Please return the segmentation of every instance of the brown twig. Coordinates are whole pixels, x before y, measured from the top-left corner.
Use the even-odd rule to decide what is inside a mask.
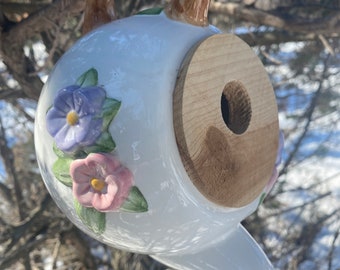
[[[23,50],[26,41],[30,39],[36,35],[49,30],[52,24],[58,25],[58,22],[74,14],[78,14],[82,12],[84,8],[84,4],[82,0],[56,0],[51,4],[29,16],[29,17],[12,26],[8,32],[1,32],[0,45],[0,54],[2,55],[3,61],[7,65],[8,70],[19,83],[25,95],[30,98],[37,100],[40,94],[43,84],[38,76],[29,76],[30,73],[35,72],[31,68],[30,63],[25,56]],[[51,22],[49,23],[41,23],[44,18],[48,18],[47,22]]]
[[[61,244],[61,240],[60,242],[59,236],[56,240],[56,243],[53,251],[52,256],[53,261],[52,266],[53,269],[57,269],[57,264],[56,266],[57,260],[57,258],[60,250]]]

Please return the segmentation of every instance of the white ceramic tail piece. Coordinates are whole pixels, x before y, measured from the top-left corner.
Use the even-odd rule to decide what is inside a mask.
[[[156,255],[152,257],[157,260],[175,269],[186,270],[216,270],[229,269],[240,270],[255,269],[268,270],[273,268],[270,262],[259,246],[244,228],[241,224],[231,231],[229,235],[224,239],[214,244],[211,248],[205,249],[196,253],[182,254],[169,256],[165,255]]]
[[[214,26],[196,26],[171,19],[161,9],[112,22],[90,32],[78,41],[58,62],[45,85],[38,105],[35,129],[35,141],[37,157],[43,178],[52,197],[72,222],[89,235],[109,245],[134,252],[145,253],[177,269],[253,269],[272,269],[269,261],[256,243],[240,224],[243,219],[255,211],[269,189],[269,180],[276,177],[275,160],[278,150],[278,125],[275,98],[264,68],[251,49],[234,35],[221,34]]]

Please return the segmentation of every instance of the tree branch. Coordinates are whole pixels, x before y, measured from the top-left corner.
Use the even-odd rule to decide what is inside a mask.
[[[332,266],[333,258],[334,260],[333,256],[337,245],[336,244],[338,238],[340,234],[340,228],[338,228],[338,229],[334,234],[333,239],[330,250],[328,254],[328,270],[331,270],[333,268]]]
[[[25,217],[24,211],[25,211],[24,207],[24,203],[20,186],[16,171],[14,167],[14,156],[12,151],[8,146],[5,133],[5,130],[3,126],[1,116],[0,118],[0,154],[2,157],[4,161],[7,173],[7,175],[10,179],[14,187],[14,193],[16,200],[19,216],[20,220],[21,220]]]
[[[19,247],[13,253],[8,256],[4,257],[0,259],[0,268],[2,269],[6,269],[23,257],[29,252],[33,250],[39,246],[45,241],[47,240],[49,236],[48,235],[44,235],[40,237],[35,239]]]
[[[46,6],[47,5],[51,3],[37,3],[33,2],[27,3],[7,2],[0,2],[0,9],[5,13],[14,13],[21,14],[26,12],[31,13]]]
[[[320,194],[320,195],[313,199],[298,205],[285,209],[277,213],[272,213],[267,215],[266,218],[272,217],[275,216],[280,216],[284,214],[295,210],[304,208],[305,207],[310,204],[311,204],[328,196],[332,194],[332,192],[330,191],[327,192],[323,194]],[[340,211],[340,209],[339,209],[336,211]]]
[[[306,122],[304,126],[303,131],[295,143],[293,149],[289,154],[288,158],[285,161],[282,169],[280,173],[280,175],[286,173],[289,166],[298,152],[302,143],[306,136],[309,130],[312,120],[312,118],[317,106],[317,103],[324,89],[323,85],[323,81],[326,75],[328,68],[327,61],[328,63],[329,56],[328,54],[328,56],[324,61],[324,65],[321,77],[318,81],[318,88],[315,92],[312,99],[309,107],[306,111],[304,117],[306,120]]]
[[[0,99],[3,100],[17,99],[26,97],[26,96],[22,91],[18,90],[7,89],[5,90],[1,90],[0,93]]]
[[[274,27],[280,29],[286,30],[292,32],[298,32],[320,34],[328,35],[340,32],[340,11],[334,12],[329,16],[325,16],[322,18],[311,21],[293,17],[283,16],[279,13],[279,9],[274,11],[265,11],[251,7],[247,7],[242,4],[236,3],[223,3],[215,1],[212,1],[210,5],[210,12],[221,13],[249,22],[253,23],[257,25],[265,25]]]
[[[9,71],[19,83],[23,91],[27,97],[38,100],[43,83],[38,76],[32,76],[29,74],[34,72],[31,67],[29,59],[24,54],[23,49],[25,42],[40,33],[48,30],[53,27],[60,25],[64,22],[66,18],[75,14],[80,14],[84,8],[84,2],[81,0],[57,0],[51,4],[28,17],[28,18],[15,25],[7,32],[2,32],[0,38],[0,53]]]
[[[84,1],[80,0],[58,0],[53,2],[53,3],[33,14],[13,27],[9,32],[9,33],[4,35],[4,38],[12,41],[15,40],[21,42],[21,43],[26,40],[29,39],[35,35],[47,30],[52,26],[58,25],[60,20],[63,20],[68,17],[75,14],[79,14],[83,11],[85,6]]]
[[[275,30],[271,31],[270,30],[263,32],[258,32],[242,34],[236,34],[244,41],[250,46],[254,46],[269,45],[284,43],[288,42],[309,41],[316,41],[319,39],[319,35],[312,33],[294,33],[284,30]],[[335,33],[328,36],[324,36],[324,38],[339,38],[339,33]]]
[[[0,183],[0,192],[6,200],[9,203],[13,203],[12,197],[11,194],[11,189],[6,186],[6,185],[1,182]]]
[[[315,240],[315,239],[325,224],[324,224],[327,220],[331,218],[339,212],[339,209],[335,209],[332,213],[328,214],[325,214],[324,216],[317,218],[317,220],[313,222],[309,222],[304,226],[302,228],[300,237],[296,241],[302,248],[300,249],[298,253],[294,256],[296,260],[298,265],[302,265],[302,262],[306,261],[307,256],[311,253],[310,251],[312,247],[312,245]]]

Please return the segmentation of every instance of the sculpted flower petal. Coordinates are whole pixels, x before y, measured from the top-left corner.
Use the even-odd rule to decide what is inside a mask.
[[[54,137],[56,141],[57,146],[61,149],[65,151],[69,151],[70,150],[74,147],[74,132],[73,132],[71,127],[67,125],[63,125],[58,131],[55,135]]]
[[[92,116],[85,116],[87,117],[83,117],[79,120],[79,124],[75,127],[77,130],[76,134],[79,136],[74,139],[79,143],[79,144],[85,146],[93,144],[98,137],[99,137],[102,132],[102,119],[93,119]]]
[[[107,188],[107,192],[106,194],[100,193],[95,193],[92,202],[93,207],[99,211],[105,212],[109,211],[113,211],[118,209],[120,205],[114,205],[114,199],[118,191],[118,186],[114,184],[116,183],[110,183]]]
[[[65,114],[62,114],[64,113],[60,111],[55,109],[56,108],[51,108],[48,112],[46,116],[46,127],[48,132],[53,136],[55,136],[61,128],[62,127],[65,125]]]
[[[92,178],[95,172],[95,169],[90,166],[89,167],[86,163],[86,159],[79,159],[73,161],[70,166],[70,174],[74,182],[79,183],[86,183],[88,186],[88,180]]]
[[[108,175],[115,173],[116,171],[121,165],[120,161],[114,156],[110,154],[104,153],[91,153],[87,158],[87,164],[95,164],[98,166],[105,168],[104,173],[106,173],[101,176],[105,177]]]
[[[88,141],[86,141],[84,140],[87,135],[90,131],[91,124],[92,118],[90,115],[87,120],[84,121],[84,119],[79,119],[79,124],[74,126],[70,127],[70,133],[69,135],[75,144],[82,146],[84,146],[92,144],[95,141],[96,137],[95,139],[92,135]]]
[[[125,198],[128,196],[130,187],[132,186],[133,181],[133,177],[131,172],[125,167],[120,167],[114,175],[114,179],[120,191],[120,195]]]
[[[100,87],[85,87],[80,89],[82,90],[81,91],[79,90],[75,92],[75,100],[82,100],[85,104],[85,102],[89,104],[91,108],[91,113],[95,113],[101,110],[102,108],[103,103],[106,96],[106,93],[104,89]],[[82,106],[76,110],[82,115],[85,115],[89,112],[85,111],[84,113]]]
[[[77,149],[91,145],[97,140],[102,132],[103,119],[102,118],[102,109],[106,96],[105,90],[98,86],[88,87],[83,87],[71,85],[59,91],[54,101],[52,108],[47,112],[46,119],[47,130],[54,138],[57,146],[61,151],[71,152]]]
[[[86,192],[78,193],[74,192],[73,194],[77,199],[79,203],[86,207],[92,207],[93,204],[92,204],[94,196],[94,194],[90,192]]]
[[[109,183],[110,182],[115,182],[117,186],[119,191],[115,197],[113,201],[113,206],[111,207],[117,207],[117,208],[122,205],[126,198],[128,197],[130,189],[133,183],[132,174],[127,170],[129,173],[114,176],[112,175],[108,176],[107,180],[105,180]]]
[[[73,194],[80,204],[87,207],[93,207],[99,211],[105,212],[110,211],[116,211],[123,203],[128,196],[130,190],[133,185],[133,175],[126,167],[122,166],[118,159],[114,156],[110,154],[95,153],[91,153],[84,159],[73,161],[70,166],[70,174],[73,180]]]
[[[75,107],[74,105],[74,101],[73,92],[79,88],[80,87],[76,85],[72,85],[62,89],[58,92],[53,105],[56,109],[62,112],[66,113]]]

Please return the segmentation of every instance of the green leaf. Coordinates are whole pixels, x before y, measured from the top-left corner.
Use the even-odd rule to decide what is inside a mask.
[[[47,110],[46,113],[47,114],[49,110],[54,106],[52,105],[50,105]]]
[[[88,153],[86,152],[82,149],[78,149],[76,150],[71,153],[70,152],[70,157],[73,159],[83,159],[87,157]]]
[[[57,147],[55,143],[53,145],[53,150],[54,152],[59,158],[64,159],[81,159],[85,158],[88,154],[84,151],[81,149],[77,149],[71,152],[65,153],[67,152],[64,152]]]
[[[131,186],[130,192],[127,199],[125,200],[123,204],[120,208],[120,210],[128,212],[144,212],[148,211],[148,206],[147,202],[139,189],[135,186],[133,186],[132,188]]]
[[[98,83],[98,73],[96,69],[92,68],[82,74],[77,80],[76,84],[81,86],[83,87],[92,86],[96,86]]]
[[[82,206],[76,199],[74,202],[76,212],[79,217],[86,226],[96,234],[101,234],[105,231],[106,221],[106,217],[105,213],[97,211],[96,209]]]
[[[112,151],[115,149],[116,145],[112,138],[111,134],[108,132],[103,132],[101,135],[94,144],[94,145],[87,147],[83,149],[86,153],[90,154],[91,153],[98,153],[103,152],[107,153]]]
[[[108,129],[109,126],[112,121],[118,112],[121,105],[121,102],[115,99],[110,98],[106,98],[104,102],[102,110],[103,124],[103,128],[104,130]]]
[[[72,179],[69,172],[70,168],[70,165],[73,160],[68,158],[58,158],[54,164],[53,165],[52,170],[56,178],[62,183],[67,186],[71,187],[72,185]]]
[[[56,146],[55,142],[53,145],[53,150],[56,155],[60,158],[65,158],[66,156],[66,154]]]
[[[163,10],[163,8],[159,7],[153,7],[155,8],[151,8],[149,9],[143,10],[137,13],[137,15],[156,15],[160,14]]]
[[[267,195],[265,192],[263,192],[260,197],[260,198],[259,202],[258,207],[262,204]]]
[[[63,152],[61,149],[60,150],[54,142],[53,146],[53,150],[57,157],[64,159],[64,158],[68,159],[66,158],[73,158],[73,153],[69,153]]]

